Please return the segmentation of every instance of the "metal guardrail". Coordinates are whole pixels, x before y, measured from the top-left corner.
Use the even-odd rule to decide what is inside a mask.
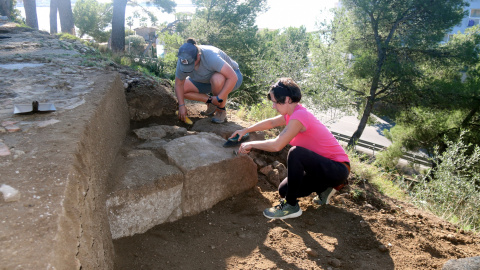
[[[427,158],[423,156],[410,153],[408,153],[400,157],[403,159],[413,163],[422,165],[430,167],[432,166],[432,162]],[[359,139],[357,142],[356,146],[358,146],[369,149],[373,151],[373,155],[375,155],[375,151],[380,151],[385,150],[386,147],[374,143]],[[350,136],[345,135],[335,132],[330,132],[339,140],[346,142],[350,141]]]

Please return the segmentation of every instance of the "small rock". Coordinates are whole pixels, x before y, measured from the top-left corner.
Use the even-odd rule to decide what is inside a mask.
[[[377,248],[382,252],[387,252],[388,250],[388,249],[385,245],[381,245]]]
[[[306,251],[307,254],[313,257],[318,257],[318,252],[310,248],[307,248]]]
[[[5,202],[11,202],[16,201],[20,198],[20,194],[19,191],[12,187],[8,185],[4,184],[3,183],[0,187],[0,191],[1,193],[2,191]]]
[[[273,170],[269,172],[267,176],[270,183],[276,187],[278,187],[281,181],[280,176],[279,178],[279,173],[277,169],[273,169]]]
[[[330,259],[328,262],[330,265],[336,268],[342,267],[340,266],[342,265],[340,260],[336,259]]]
[[[3,128],[4,127],[16,124],[18,122],[14,121],[5,121],[3,122],[2,123]]]
[[[11,154],[10,150],[9,150],[8,146],[0,142],[0,156],[7,156]]]
[[[239,238],[245,239],[246,238],[246,234],[245,233],[237,232],[236,233]]]
[[[271,165],[267,165],[269,166],[262,167],[260,170],[261,173],[267,176],[273,169]]]
[[[263,159],[258,158],[254,158],[254,162],[258,165],[258,167],[262,168],[268,165],[266,163]]]
[[[9,132],[15,132],[20,131],[20,127],[19,127],[15,125],[7,125],[9,126],[5,126],[5,129]]]
[[[456,238],[453,234],[449,234],[446,236],[446,240],[451,241],[452,242],[456,240]]]
[[[310,219],[306,219],[308,220],[305,220],[305,224],[310,225],[315,225],[316,224],[315,221],[314,221]]]

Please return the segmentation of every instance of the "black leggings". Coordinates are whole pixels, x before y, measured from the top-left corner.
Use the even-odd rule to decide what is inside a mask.
[[[285,197],[287,201],[290,205],[297,205],[297,198],[307,196],[314,192],[318,194],[330,187],[334,187],[343,184],[348,177],[349,171],[343,163],[334,161],[324,157],[314,152],[302,147],[294,146],[289,151],[287,159],[287,164],[288,172],[287,177],[280,184],[278,190],[281,197]]]

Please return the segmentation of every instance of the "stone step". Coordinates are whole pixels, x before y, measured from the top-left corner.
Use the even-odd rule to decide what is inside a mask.
[[[114,178],[119,180],[115,184],[114,190],[107,197],[106,202],[111,233],[113,239],[132,235],[138,233],[143,233],[155,225],[163,223],[167,221],[178,219],[181,215],[181,197],[183,186],[183,175],[180,170],[173,166],[166,164],[155,156],[153,152],[149,150],[133,150],[124,158],[117,158],[115,168],[122,168],[122,171],[116,173]]]
[[[120,155],[116,160],[115,171],[110,178],[111,191],[107,198],[107,207],[112,238],[115,239],[145,232],[153,226],[199,213],[214,206],[216,203],[254,187],[257,182],[257,166],[249,156],[236,156],[231,148],[222,147],[225,141],[221,136],[211,133],[203,132],[193,135],[178,137],[178,127],[155,126],[134,131],[138,136],[148,140],[138,147],[142,148],[150,144],[150,150],[140,149],[132,149],[124,156]],[[163,140],[167,133],[159,130],[164,129],[173,130],[176,138],[169,141]],[[167,162],[163,161],[154,154],[162,153]]]

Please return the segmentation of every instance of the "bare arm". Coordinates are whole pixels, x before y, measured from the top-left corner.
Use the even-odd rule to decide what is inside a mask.
[[[300,121],[296,120],[291,120],[281,133],[275,139],[271,139],[263,141],[254,141],[242,143],[239,149],[239,153],[246,153],[250,152],[254,148],[270,152],[277,152],[284,148],[288,144],[304,127]]]
[[[174,86],[176,96],[179,104],[179,111],[178,115],[180,120],[184,121],[187,111],[185,106],[184,93],[184,88],[185,80],[181,80],[177,78],[175,78],[175,88]]]
[[[232,138],[238,134],[239,134],[239,140],[247,133],[251,132],[260,131],[271,129],[276,127],[285,125],[285,120],[283,116],[279,115],[265,120],[263,120],[251,126],[244,129],[235,131],[230,137],[231,138]]]

